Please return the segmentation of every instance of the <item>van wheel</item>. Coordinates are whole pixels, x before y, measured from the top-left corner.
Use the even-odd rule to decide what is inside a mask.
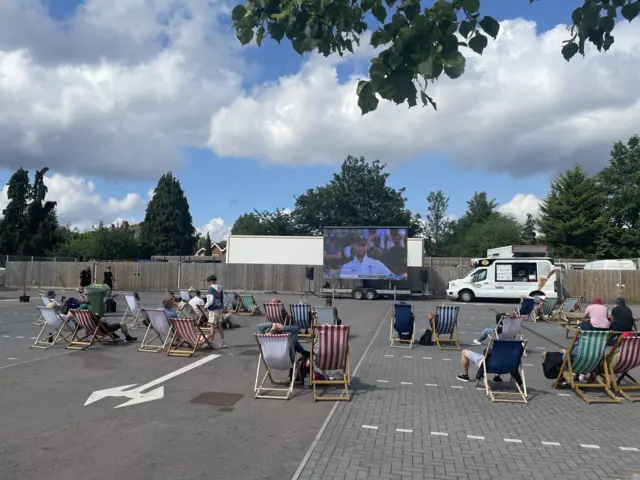
[[[472,291],[468,290],[462,290],[459,295],[459,299],[463,302],[469,302],[473,301],[475,297]]]
[[[376,291],[371,289],[368,289],[365,294],[365,298],[368,300],[372,300],[376,299]]]
[[[360,289],[354,289],[352,292],[352,297],[357,300],[359,300],[363,299],[364,295],[364,292]]]
[[[544,293],[540,291],[535,291],[531,293],[530,292],[529,296],[534,298],[537,303],[539,299],[539,297],[544,296]]]

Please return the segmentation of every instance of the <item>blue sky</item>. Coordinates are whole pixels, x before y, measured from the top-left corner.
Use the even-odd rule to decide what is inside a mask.
[[[312,187],[326,183],[338,168],[341,158],[330,158],[331,165],[306,164],[296,165],[289,163],[274,164],[253,158],[234,158],[216,157],[209,148],[184,148],[182,152],[184,164],[172,172],[180,179],[190,203],[195,226],[199,227],[219,216],[229,228],[238,216],[253,209],[272,210],[277,207],[292,208],[295,196]],[[390,162],[390,184],[395,187],[406,187],[408,206],[412,211],[424,213],[426,206],[426,197],[431,190],[442,189],[450,199],[450,213],[458,217],[464,213],[467,201],[474,191],[485,191],[500,203],[507,203],[518,193],[532,194],[541,198],[546,195],[552,170],[542,169],[544,173],[522,176],[495,173],[479,166],[473,169],[473,159],[468,159],[466,165],[454,164],[446,151],[436,155],[425,152],[399,162]],[[568,20],[572,11],[581,1],[540,0],[529,6],[528,0],[482,0],[482,12],[501,20],[522,17],[536,22],[540,31],[544,31]],[[243,53],[245,61],[254,67],[242,80],[242,85],[247,92],[254,86],[268,82],[275,82],[284,75],[295,75],[304,61],[285,43],[281,46],[268,41],[260,48],[246,48]],[[107,180],[77,168],[73,173],[89,179],[96,184],[95,192],[105,199],[109,197],[121,198],[133,191],[146,199],[147,191],[155,185],[155,180],[134,182]],[[79,0],[42,0],[51,18],[62,21],[73,19]],[[338,65],[338,75],[342,82],[355,72],[353,61]],[[6,168],[0,170],[0,181],[4,184],[12,172]],[[143,215],[143,208],[138,208],[129,214],[139,221]],[[424,110],[424,114],[438,118],[438,112]],[[362,153],[354,149],[350,154],[358,156]],[[391,159],[381,156],[380,161],[387,162]],[[459,142],[464,143],[466,138],[458,138]],[[493,148],[500,149],[502,145],[497,144]],[[157,177],[165,172],[157,171]]]

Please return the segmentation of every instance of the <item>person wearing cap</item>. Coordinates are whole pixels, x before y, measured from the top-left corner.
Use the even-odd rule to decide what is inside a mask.
[[[583,322],[580,326],[581,330],[604,331],[608,331],[610,328],[610,322],[608,318],[608,311],[606,306],[602,304],[602,300],[598,297],[596,297],[592,300],[592,304],[587,307],[584,312],[584,317],[588,319],[588,322]]]
[[[626,304],[626,300],[620,296],[616,301],[616,306],[611,311],[610,320],[611,318],[611,330],[615,332],[630,332],[634,329],[635,323],[633,313],[630,308]]]
[[[373,259],[367,255],[367,238],[361,234],[355,240],[352,246],[353,259],[342,266],[340,272],[340,278],[354,278],[360,276],[375,276],[390,277],[394,275],[381,261]]]

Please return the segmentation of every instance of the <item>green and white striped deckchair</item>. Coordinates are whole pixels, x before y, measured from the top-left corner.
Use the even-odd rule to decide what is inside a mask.
[[[610,332],[606,331],[586,331],[578,330],[574,337],[562,363],[559,374],[554,384],[554,388],[558,388],[560,382],[563,378],[579,396],[587,403],[620,403],[620,401],[609,388],[611,383],[608,370],[603,364]],[[596,397],[588,396],[584,390],[586,388],[599,390],[608,397]],[[580,374],[589,375],[587,382],[578,382],[575,377]],[[599,373],[605,376],[605,383],[596,381]]]
[[[547,320],[553,312],[558,300],[557,297],[547,297],[544,302],[540,305],[539,309],[539,313],[543,320]]]
[[[237,305],[236,312],[239,315],[253,315],[261,313],[261,311],[253,295],[239,295],[240,300]]]

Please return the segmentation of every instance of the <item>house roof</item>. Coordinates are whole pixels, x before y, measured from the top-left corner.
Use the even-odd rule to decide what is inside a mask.
[[[218,243],[214,242],[212,244],[212,248],[215,247],[216,247],[222,252],[226,251],[227,245],[226,247],[226,243],[224,246],[220,246]]]

